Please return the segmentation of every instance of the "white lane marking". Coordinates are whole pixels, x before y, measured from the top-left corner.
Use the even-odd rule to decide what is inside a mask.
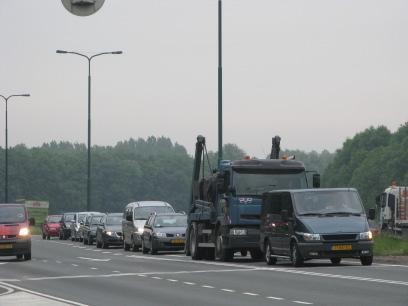
[[[205,288],[214,289],[215,287],[208,285],[202,285],[201,287]]]
[[[190,282],[183,282],[184,284],[189,285],[196,285],[196,283]]]
[[[39,292],[26,289],[18,286],[5,283],[0,283],[2,285],[15,289],[29,293],[39,296],[55,300],[57,301],[66,303],[77,306],[86,306],[88,305],[84,304],[70,300],[59,298],[58,297],[45,294]]]
[[[394,264],[388,264],[378,263],[374,262],[372,266],[373,267],[379,266],[388,267],[399,267],[408,268],[408,265]],[[341,263],[353,264],[356,266],[361,266],[360,262],[358,261],[345,260]],[[375,256],[374,259],[375,261]]]
[[[220,289],[223,291],[232,293],[236,291],[235,290],[229,289]]]
[[[112,260],[108,258],[106,259],[101,259],[93,258],[81,257],[77,257],[78,259],[82,259],[91,261],[95,261],[106,262]]]
[[[61,264],[62,262],[58,260],[56,260],[56,263]]]
[[[72,266],[77,267],[79,266],[76,264],[72,264]]]
[[[166,279],[167,281],[174,282],[178,282],[178,280],[174,279]]]
[[[49,261],[47,260],[42,260],[42,262],[47,263]]]
[[[0,296],[9,294],[15,291],[14,290],[14,289],[11,288],[6,286],[0,285],[0,288],[6,289],[6,292],[5,292],[1,294],[0,295]]]
[[[89,268],[93,270],[98,270],[98,268],[94,267]]]
[[[115,273],[120,273],[120,271],[115,271],[117,270],[111,272]]]
[[[117,256],[124,255],[120,253],[119,253],[115,253],[112,255]]]
[[[106,251],[104,252],[101,253],[103,254],[111,254],[113,252]]]
[[[252,296],[257,296],[260,294],[248,292],[244,292],[241,294]]]
[[[82,249],[86,249],[86,247],[79,246],[78,248]]]
[[[169,274],[186,274],[205,273],[210,273],[229,272],[238,272],[253,271],[258,269],[254,268],[252,269],[229,269],[209,270],[194,270],[174,271],[163,271],[153,272],[149,272],[139,273],[142,274],[149,275],[158,274],[162,275]]]
[[[89,251],[93,250],[89,248],[85,248],[85,250]]]
[[[308,305],[312,305],[313,303],[301,301],[293,301],[293,303],[302,304]]]
[[[8,264],[6,263],[8,262],[4,262],[0,263],[0,265]]]
[[[271,299],[278,300],[284,300],[284,298],[271,296],[269,296],[265,298]]]
[[[97,252],[101,252],[103,250],[95,249],[92,251]]]
[[[160,280],[164,278],[154,276],[150,278],[155,279],[156,279]]]
[[[141,274],[137,274],[137,276],[142,277],[147,277],[147,275]]]

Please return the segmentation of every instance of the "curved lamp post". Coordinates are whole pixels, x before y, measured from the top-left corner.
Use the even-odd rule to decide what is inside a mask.
[[[0,97],[4,99],[6,107],[5,112],[5,203],[8,203],[8,100],[13,97],[28,97],[31,95],[29,94],[17,94],[15,95],[11,95],[7,97],[0,95]]]
[[[122,51],[104,52],[100,53],[90,56],[76,52],[61,50],[56,50],[56,53],[61,54],[72,54],[80,56],[86,58],[88,61],[88,147],[87,154],[88,152],[87,173],[87,211],[90,211],[91,207],[91,60],[96,57],[103,55],[111,54],[115,55],[124,53]]]

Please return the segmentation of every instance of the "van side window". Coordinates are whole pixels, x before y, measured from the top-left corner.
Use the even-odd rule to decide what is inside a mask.
[[[281,220],[281,214],[280,216],[281,211],[282,199],[282,195],[278,193],[275,193],[270,196],[268,203],[269,204],[267,208],[266,209],[266,213],[271,215],[272,219],[275,220]]]
[[[287,210],[289,216],[292,216],[293,212],[293,208],[292,201],[290,194],[291,193],[283,193],[282,195],[281,210]]]

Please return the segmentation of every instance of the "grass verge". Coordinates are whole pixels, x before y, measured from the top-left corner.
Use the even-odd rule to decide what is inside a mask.
[[[387,234],[383,233],[374,237],[374,256],[408,256],[408,240],[404,239],[400,237]]]

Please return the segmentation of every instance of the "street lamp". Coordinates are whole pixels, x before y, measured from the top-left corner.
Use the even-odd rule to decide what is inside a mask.
[[[91,60],[96,57],[107,54],[111,54],[115,55],[124,53],[122,51],[104,52],[89,56],[76,52],[67,51],[63,50],[56,50],[56,53],[61,54],[72,54],[80,56],[86,58],[88,61],[88,147],[87,154],[88,152],[87,173],[87,211],[90,211],[91,203]]]
[[[5,112],[5,203],[8,203],[8,100],[13,97],[28,97],[31,95],[29,94],[18,94],[16,95],[11,95],[7,97],[0,95],[0,97],[4,99],[6,107]]]

